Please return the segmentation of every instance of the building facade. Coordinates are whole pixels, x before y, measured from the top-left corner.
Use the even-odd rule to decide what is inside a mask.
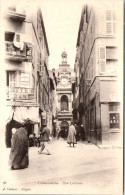
[[[74,76],[74,73],[72,69],[71,69],[69,64],[67,64],[67,53],[64,51],[61,56],[62,58],[62,62],[59,66],[59,67],[56,71],[57,83],[57,87],[56,91],[57,97],[57,105],[58,113],[57,128],[60,128],[62,131],[67,132],[72,118],[72,102],[73,98],[72,93],[72,84]]]
[[[49,52],[45,29],[42,16],[41,10],[34,4],[34,10],[29,2],[23,4],[19,4],[13,5],[8,3],[4,13],[4,27],[5,35],[4,39],[5,47],[5,60],[6,88],[6,137],[6,143],[7,147],[10,147],[10,144],[12,132],[11,131],[13,127],[17,128],[21,124],[26,125],[28,131],[28,135],[35,133],[38,138],[39,132],[43,124],[48,119],[41,113],[47,112],[46,108],[49,103],[49,83],[48,60]]]
[[[49,125],[48,127],[50,128],[52,136],[55,137],[56,137],[57,120],[57,99],[56,95],[57,79],[55,73],[55,69],[51,70],[49,70],[50,85],[49,96],[50,96],[49,101],[49,110],[50,108],[49,117]]]
[[[122,41],[123,35],[121,30],[122,28],[122,2],[115,1],[111,0],[110,3],[106,1],[103,6],[99,1],[96,6],[92,5],[88,5],[84,6],[82,11],[77,41],[77,52],[75,66],[76,75],[80,78],[76,78],[76,82],[73,87],[74,97],[74,109],[73,107],[74,116],[79,121],[80,127],[83,126],[84,128],[86,139],[87,140],[96,144],[109,144],[116,145],[122,143],[122,139],[123,128],[122,123],[123,119],[122,110],[122,93],[120,92],[122,84],[123,83],[119,84],[120,78],[122,74],[122,68],[123,64],[122,57]],[[118,11],[121,10],[121,13]]]

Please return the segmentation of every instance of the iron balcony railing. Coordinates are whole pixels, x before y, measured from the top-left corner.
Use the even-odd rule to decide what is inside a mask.
[[[20,101],[34,101],[35,99],[35,89],[33,88],[15,87],[7,87],[6,90],[6,98],[7,100]]]

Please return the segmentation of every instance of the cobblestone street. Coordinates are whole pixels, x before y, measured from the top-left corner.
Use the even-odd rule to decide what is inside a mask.
[[[14,194],[23,193],[46,193],[52,194],[55,193],[66,194],[77,193],[77,189],[82,194],[122,194],[121,189],[122,173],[121,171],[122,163],[121,159],[122,155],[122,149],[118,148],[112,149],[100,149],[96,146],[86,142],[79,142],[74,148],[69,146],[66,142],[66,140],[58,139],[60,140],[53,140],[50,144],[52,155],[44,155],[46,154],[39,155],[38,152],[39,148],[35,147],[29,148],[29,168],[21,170],[16,170],[12,171],[8,165],[8,161],[9,153],[10,149],[6,149],[3,156],[4,160],[4,164],[2,168],[3,172],[2,178],[1,193],[10,193]]]

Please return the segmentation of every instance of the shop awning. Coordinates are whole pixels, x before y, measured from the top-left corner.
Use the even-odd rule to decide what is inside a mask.
[[[39,107],[13,107],[15,108],[11,107],[10,115],[8,116],[8,120],[11,120],[13,117],[13,120],[20,122],[18,123],[23,123],[27,120],[29,120],[33,123],[38,123],[40,122]]]

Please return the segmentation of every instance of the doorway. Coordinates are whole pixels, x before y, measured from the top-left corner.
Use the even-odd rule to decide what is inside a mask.
[[[60,129],[61,129],[60,133],[60,137],[65,138],[67,138],[68,135],[69,125],[67,121],[62,121],[62,123],[60,125]]]

